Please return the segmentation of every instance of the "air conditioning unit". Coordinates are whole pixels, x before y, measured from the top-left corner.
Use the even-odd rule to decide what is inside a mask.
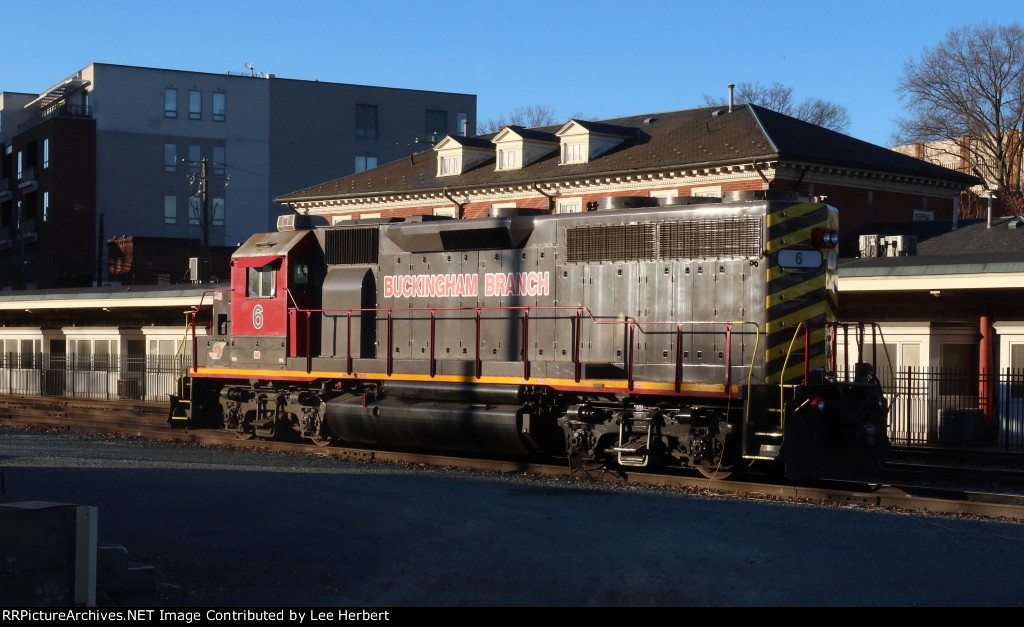
[[[303,214],[287,214],[278,216],[277,223],[277,231],[282,232],[301,230],[308,230],[313,228],[311,217]]]
[[[917,237],[905,235],[892,235],[880,237],[880,246],[883,252],[882,256],[890,257],[909,256],[917,255]]]
[[[859,256],[863,258],[880,257],[879,242],[880,235],[875,234],[868,235],[859,235]]]

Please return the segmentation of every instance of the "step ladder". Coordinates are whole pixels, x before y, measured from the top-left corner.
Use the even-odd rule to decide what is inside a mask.
[[[650,420],[643,420],[635,419],[630,421],[634,431],[627,433],[625,421],[619,424],[619,441],[617,446],[613,447],[612,451],[617,453],[617,463],[622,466],[643,467],[648,466],[652,427]],[[638,427],[644,430],[640,433],[634,432]]]

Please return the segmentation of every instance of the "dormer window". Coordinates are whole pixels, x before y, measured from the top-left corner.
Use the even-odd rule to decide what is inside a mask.
[[[440,160],[440,175],[447,175],[458,174],[460,173],[459,164],[460,159],[456,156],[452,156],[448,157],[442,157]]]
[[[529,165],[551,154],[557,149],[558,141],[554,135],[548,132],[529,129],[514,125],[502,127],[492,140],[496,150],[496,170],[517,170]]]
[[[472,137],[458,136],[447,136],[434,146],[437,160],[437,176],[453,176],[462,174],[488,160],[494,160],[493,148],[489,141]]]
[[[498,149],[498,170],[509,169],[517,169],[520,165],[519,150],[504,150]]]
[[[561,145],[561,164],[572,164],[587,163],[637,135],[634,128],[602,123],[577,120],[569,120],[555,135],[559,138]]]
[[[585,143],[580,142],[576,143],[567,143],[563,145],[562,163],[566,164],[571,163],[585,163],[587,160],[587,148]]]

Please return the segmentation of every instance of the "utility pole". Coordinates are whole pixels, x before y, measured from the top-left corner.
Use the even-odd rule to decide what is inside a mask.
[[[102,212],[98,212],[98,219],[97,253],[96,264],[96,287],[102,286],[103,282],[103,266],[105,242],[104,239],[104,217]]]
[[[208,185],[208,170],[209,160],[205,157],[201,159],[201,178],[200,183],[201,205],[201,216],[200,221],[202,232],[202,256],[205,260],[209,258],[209,233],[210,227],[209,208]]]

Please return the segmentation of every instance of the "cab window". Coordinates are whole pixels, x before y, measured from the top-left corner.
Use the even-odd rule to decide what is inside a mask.
[[[253,298],[269,298],[275,296],[276,288],[276,270],[270,265],[257,268],[247,268],[247,283],[246,296]]]
[[[306,293],[308,289],[309,279],[309,265],[302,263],[297,263],[292,266],[292,274],[291,289],[298,293]]]

